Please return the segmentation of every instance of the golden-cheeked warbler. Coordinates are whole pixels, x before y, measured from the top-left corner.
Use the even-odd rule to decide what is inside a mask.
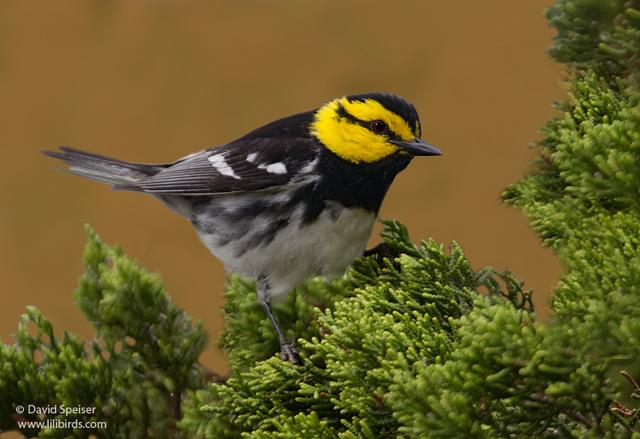
[[[155,196],[176,212],[191,221],[199,237],[212,253],[224,263],[225,269],[257,282],[257,295],[279,337],[282,358],[297,363],[299,359],[295,348],[285,337],[270,307],[271,298],[283,297],[296,286],[313,276],[338,277],[364,251],[383,199],[395,176],[407,166],[414,156],[441,155],[438,149],[422,141],[419,117],[413,105],[402,98],[391,94],[371,93],[336,98],[317,109],[274,121],[222,146],[205,149],[168,164],[143,164],[126,162],[62,146],[59,152],[45,151],[47,155],[63,160],[73,174],[113,185],[114,189],[144,192]]]

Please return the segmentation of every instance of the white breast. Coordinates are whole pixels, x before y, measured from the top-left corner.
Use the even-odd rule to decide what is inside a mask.
[[[302,224],[302,208],[293,212],[290,223],[278,232],[271,242],[249,250],[238,256],[235,250],[243,243],[240,239],[238,243],[219,246],[216,237],[212,235],[200,234],[200,238],[215,256],[222,260],[227,270],[251,279],[255,279],[264,273],[268,274],[272,297],[284,296],[292,289],[311,277],[316,276],[334,277],[342,275],[347,267],[365,250],[375,219],[374,213],[358,208],[345,208],[337,204],[332,204],[326,209],[310,224]],[[253,227],[257,229],[265,226],[264,221],[261,225],[260,217],[255,219]],[[246,235],[251,236],[251,230]]]

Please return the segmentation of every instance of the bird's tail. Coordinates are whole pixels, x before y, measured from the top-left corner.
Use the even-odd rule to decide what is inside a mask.
[[[111,184],[116,188],[136,190],[136,184],[139,179],[156,174],[167,165],[156,165],[132,163],[110,158],[95,154],[82,151],[67,147],[60,147],[60,151],[43,151],[44,155],[63,160],[69,167],[68,172],[96,181]]]

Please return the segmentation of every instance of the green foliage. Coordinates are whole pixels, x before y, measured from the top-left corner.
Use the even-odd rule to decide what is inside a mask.
[[[179,437],[183,434],[176,430],[176,421],[180,418],[182,397],[185,391],[202,387],[202,370],[196,362],[207,340],[200,323],[196,324],[170,301],[157,277],[144,271],[118,249],[108,248],[91,229],[85,255],[86,271],[75,294],[76,303],[96,328],[96,338],[89,343],[82,342],[72,334],[65,332],[62,339],[56,338],[51,323],[31,306],[20,322],[13,345],[0,344],[0,430],[20,429],[24,434],[53,437],[85,436],[92,433],[105,437]],[[66,416],[60,413],[56,415],[17,414],[16,407],[31,404],[38,407],[66,405],[71,406],[95,407],[95,413]],[[69,423],[76,419],[83,422],[107,422],[107,429],[18,427],[18,421],[35,421],[54,418]]]
[[[564,62],[579,70],[592,70],[608,79],[620,78],[640,72],[640,2],[636,0],[557,0],[555,4],[547,10],[546,15],[551,25],[556,28],[557,34],[550,52],[559,61]]]
[[[429,239],[413,245],[404,226],[386,221],[382,237],[386,255],[360,258],[345,278],[331,283],[316,279],[299,288],[274,309],[289,338],[297,340],[303,364],[296,366],[279,359],[276,336],[256,299],[255,286],[235,276],[228,280],[224,313],[228,326],[219,343],[229,352],[231,373],[227,381],[204,383],[197,359],[205,344],[203,331],[169,301],[158,280],[132,263],[121,251],[106,247],[91,231],[86,256],[87,268],[75,300],[97,330],[96,339],[87,345],[69,333],[57,340],[50,323],[31,307],[22,319],[13,345],[0,345],[0,428],[16,428],[15,404],[58,404],[95,406],[99,411],[87,420],[109,420],[109,429],[92,431],[102,437],[313,438],[583,438],[640,438],[640,387],[634,378],[640,376],[640,89],[640,3],[636,0],[559,0],[546,13],[558,33],[550,53],[568,66],[569,97],[558,105],[560,115],[545,125],[535,168],[524,179],[506,190],[503,199],[523,211],[544,243],[554,249],[566,269],[552,297],[552,317],[541,322],[532,311],[531,294],[513,275],[490,268],[475,271],[455,242],[448,249]],[[86,434],[86,431],[22,429],[23,433],[55,437]]]
[[[554,314],[549,322],[539,322],[527,305],[530,299],[512,277],[500,280],[496,271],[473,272],[455,244],[448,255],[433,241],[412,245],[402,227],[387,222],[383,238],[398,254],[379,265],[369,258],[357,262],[335,303],[325,302],[326,310],[315,314],[313,327],[290,333],[300,337],[303,365],[298,368],[274,358],[250,364],[276,347],[272,332],[251,332],[252,322],[242,323],[235,314],[226,341],[234,367],[232,377],[225,384],[213,384],[195,394],[180,425],[195,435],[209,437],[415,437],[638,437],[639,405],[627,396],[636,390],[617,375],[622,366],[640,374],[638,331],[640,327],[640,195],[640,136],[637,77],[640,50],[638,1],[559,1],[547,12],[551,23],[559,30],[551,54],[570,65],[568,99],[558,106],[563,114],[545,126],[541,154],[532,173],[504,193],[505,200],[523,210],[546,245],[552,246],[567,269],[552,298]],[[229,290],[229,310],[255,305],[255,299],[234,282]],[[292,304],[305,301],[302,291],[278,311],[290,322],[299,321]],[[487,298],[476,293],[486,287],[494,293]],[[324,295],[309,287],[303,292],[316,297]],[[507,285],[507,292],[495,293],[499,285]]]
[[[559,29],[552,54],[572,67],[568,99],[559,105],[562,115],[550,121],[545,128],[541,154],[534,172],[505,192],[506,201],[521,208],[545,243],[553,248],[566,267],[566,273],[560,281],[552,300],[558,327],[565,331],[565,341],[583,368],[590,368],[592,376],[603,376],[603,388],[593,387],[591,391],[597,400],[611,403],[602,412],[603,416],[581,422],[588,432],[627,437],[637,423],[637,409],[628,409],[625,416],[616,416],[623,411],[610,410],[619,404],[620,392],[630,387],[615,373],[623,367],[630,367],[636,374],[640,373],[640,343],[637,338],[640,328],[640,173],[640,91],[637,74],[640,67],[640,1],[559,1],[548,12],[549,21]],[[572,379],[560,387],[566,393],[579,391]],[[576,409],[574,413],[585,415],[585,411]],[[638,406],[627,398],[627,403]]]
[[[637,304],[640,293],[640,161],[640,94],[634,77],[640,52],[640,2],[578,2],[560,1],[548,14],[561,22],[554,52],[560,59],[577,63],[581,67],[571,76],[568,100],[560,105],[564,115],[549,122],[545,128],[540,159],[534,172],[505,192],[505,200],[521,208],[545,243],[554,248],[565,265],[567,273],[560,282],[553,299],[553,306],[562,322],[573,322],[575,330],[583,331],[588,349],[606,358],[618,355],[630,359],[638,359],[640,344],[633,335],[640,327],[640,309]],[[599,34],[563,32],[563,27],[575,22],[584,22],[595,14],[594,7],[609,21],[596,21],[602,26]],[[628,52],[612,52],[603,49],[602,42],[585,45],[584,41],[598,37],[621,47],[634,47]]]
[[[277,341],[272,330],[252,331],[253,318],[226,316],[232,323],[224,340],[235,339],[235,344],[228,345],[233,376],[224,384],[214,383],[204,390],[195,393],[185,409],[186,416],[180,425],[192,434],[211,438],[240,436],[242,432],[251,432],[249,437],[299,437],[305,431],[308,437],[396,437],[402,419],[394,409],[391,385],[406,381],[405,373],[412,377],[425,366],[446,364],[459,337],[458,330],[461,317],[468,314],[480,296],[475,290],[482,288],[490,293],[482,304],[500,303],[510,309],[517,309],[511,303],[528,309],[519,311],[530,316],[530,296],[511,275],[490,269],[475,272],[457,244],[453,244],[447,253],[442,245],[430,240],[417,245],[412,244],[404,227],[395,222],[385,222],[383,241],[399,255],[393,260],[385,259],[381,262],[374,257],[357,260],[348,280],[339,281],[339,285],[348,293],[338,301],[326,294],[326,285],[314,282],[297,291],[292,299],[277,308],[278,315],[294,321],[308,320],[308,308],[298,304],[310,301],[318,305],[318,298],[325,297],[324,310],[312,311],[314,324],[295,333],[301,346],[302,366],[296,366],[274,357],[255,363],[245,361],[257,352],[265,353],[265,346],[271,346],[271,356],[277,351]],[[227,290],[229,302],[227,312],[253,309],[260,313],[253,291],[235,279]],[[235,334],[251,334],[241,338]]]

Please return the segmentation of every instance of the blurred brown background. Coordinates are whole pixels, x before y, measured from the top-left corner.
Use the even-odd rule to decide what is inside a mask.
[[[148,196],[110,191],[108,187],[51,171],[60,165],[40,154],[40,150],[67,144],[130,161],[167,162],[203,147],[221,144],[275,118],[313,108],[334,97],[358,92],[391,91],[413,100],[422,115],[424,138],[444,150],[444,157],[417,159],[396,181],[385,201],[381,216],[398,218],[408,225],[414,239],[431,237],[446,243],[457,239],[477,268],[488,265],[511,269],[536,290],[540,310],[559,275],[559,265],[550,251],[542,248],[520,212],[500,204],[499,195],[505,186],[521,178],[534,154],[529,148],[543,122],[553,113],[552,102],[562,96],[560,69],[545,54],[553,34],[542,14],[550,0],[491,0],[480,2],[404,1],[387,4],[364,1],[231,1],[223,3],[172,0],[31,2],[3,0],[0,4],[0,125],[2,170],[0,174],[0,276],[1,280],[0,339],[8,343],[26,304],[37,305],[61,333],[64,328],[90,338],[94,332],[72,303],[72,292],[81,273],[85,223],[91,223],[108,243],[118,243],[147,268],[161,273],[174,301],[206,325],[212,341],[202,361],[218,372],[226,370],[225,358],[216,350],[215,341],[221,330],[222,267],[199,242],[189,224]]]

